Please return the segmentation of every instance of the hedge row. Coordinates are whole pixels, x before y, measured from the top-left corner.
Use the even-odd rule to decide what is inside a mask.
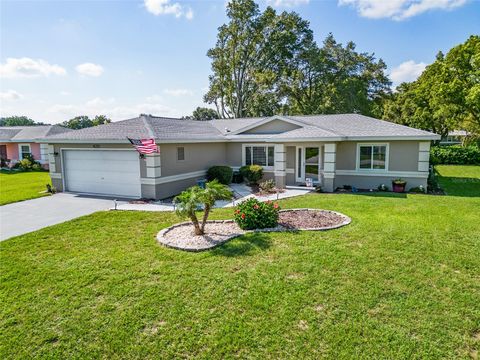
[[[480,147],[476,146],[467,146],[453,145],[451,146],[436,146],[431,148],[430,153],[430,160],[431,164],[435,165],[439,164],[462,165],[480,165]]]

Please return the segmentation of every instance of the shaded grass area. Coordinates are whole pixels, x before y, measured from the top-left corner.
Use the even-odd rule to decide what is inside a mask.
[[[48,172],[11,172],[2,170],[0,173],[0,205],[41,197],[49,194],[44,192],[46,189],[46,184],[51,184],[51,180]]]
[[[474,357],[480,346],[480,228],[477,223],[480,199],[418,195],[402,197],[314,194],[282,201],[283,208],[319,208],[339,211],[353,218],[350,225],[334,231],[314,232],[249,234],[210,251],[199,253],[182,252],[157,245],[155,235],[159,230],[179,221],[172,213],[101,212],[0,243],[0,283],[0,355],[1,359],[34,357],[51,358],[132,358],[151,359],[180,357],[203,358],[406,358],[429,359]],[[214,210],[212,219],[232,218],[232,209]]]
[[[435,168],[440,185],[447,195],[473,197],[480,197],[480,166],[472,165],[437,165]]]

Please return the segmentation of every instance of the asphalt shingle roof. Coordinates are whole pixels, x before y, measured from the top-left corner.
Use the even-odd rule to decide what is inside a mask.
[[[282,119],[294,121],[305,126],[278,134],[268,134],[264,135],[235,133],[246,127],[250,127],[265,120],[267,118],[245,118],[222,120],[199,121],[157,117],[150,115],[141,115],[135,118],[78,130],[66,133],[48,136],[48,140],[57,141],[63,140],[78,141],[126,140],[126,137],[135,138],[155,138],[158,142],[167,141],[226,141],[238,139],[292,139],[340,139],[347,140],[351,138],[374,137],[435,137],[436,135],[428,132],[388,122],[357,114],[340,114],[338,115],[282,116]]]
[[[17,142],[26,141],[39,140],[51,135],[59,134],[63,134],[68,132],[72,132],[73,130],[57,125],[41,125],[37,126],[22,126],[4,127],[0,127],[0,141],[6,141]]]

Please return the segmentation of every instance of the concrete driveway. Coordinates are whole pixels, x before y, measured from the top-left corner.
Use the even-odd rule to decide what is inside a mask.
[[[63,222],[98,211],[111,209],[114,204],[112,199],[86,196],[64,193],[60,193],[52,196],[19,202],[2,206],[0,206],[0,242],[14,236],[20,235]]]

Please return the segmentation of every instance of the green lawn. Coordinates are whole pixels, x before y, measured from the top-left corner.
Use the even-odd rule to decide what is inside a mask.
[[[155,236],[159,230],[180,221],[171,213],[101,212],[0,243],[0,358],[102,358],[106,359],[213,358],[342,358],[427,359],[476,357],[480,346],[480,198],[468,197],[382,194],[378,195],[313,194],[281,202],[284,207],[309,207],[338,210],[354,219],[349,226],[326,232],[272,233],[249,234],[208,252],[190,253],[166,248],[157,244]],[[232,218],[232,209],[214,211],[213,218]]]
[[[36,198],[47,195],[44,191],[46,190],[46,183],[51,184],[50,176],[48,172],[16,172],[0,171],[0,205]]]
[[[473,196],[480,197],[480,166],[469,165],[437,165],[435,168],[441,186],[448,195],[463,196]]]

